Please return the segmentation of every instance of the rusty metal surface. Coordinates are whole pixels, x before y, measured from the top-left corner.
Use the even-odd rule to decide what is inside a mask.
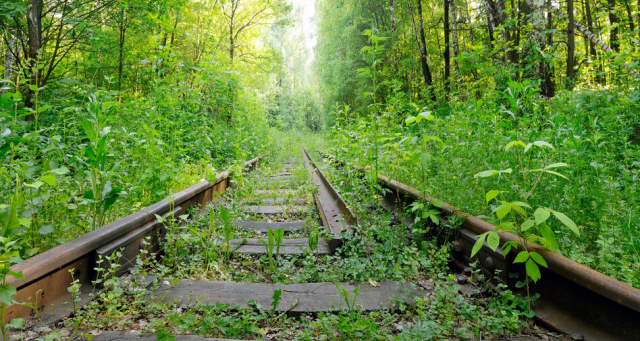
[[[640,340],[640,290],[612,278],[568,259],[554,252],[545,249],[538,245],[530,243],[528,250],[542,255],[548,264],[548,269],[541,268],[542,278],[532,289],[542,295],[533,308],[539,319],[556,330],[570,334],[577,333],[584,335],[586,340]],[[452,250],[457,259],[468,263],[471,249],[477,239],[474,235],[494,230],[495,226],[472,215],[465,213],[453,206],[438,200],[444,216],[457,215],[462,221],[461,231],[458,239],[452,243]],[[378,183],[391,191],[390,199],[398,201],[394,204],[398,207],[403,207],[415,200],[435,201],[437,199],[421,193],[411,187],[379,174]],[[511,259],[505,259],[500,252],[492,252],[486,244],[478,256],[484,273],[490,275],[497,269],[502,270],[500,277],[508,283],[507,276],[509,272],[523,272],[522,267],[513,265]],[[500,233],[501,246],[506,241],[518,241],[518,237],[510,233]],[[361,167],[352,166],[363,174],[370,171]],[[328,154],[324,154],[340,164],[345,165]]]
[[[303,147],[302,149],[305,160],[305,165],[310,170],[312,179],[314,184],[319,190],[313,195],[320,212],[323,224],[333,235],[338,236],[345,230],[355,223],[355,216],[335,189],[327,180],[322,173],[317,167],[309,155]]]
[[[74,276],[80,283],[82,292],[91,289],[100,250],[104,256],[113,248],[124,247],[125,257],[121,260],[125,268],[139,254],[142,239],[151,236],[153,241],[150,246],[155,253],[159,247],[158,238],[162,238],[163,226],[157,222],[156,215],[178,214],[189,211],[192,207],[203,207],[217,197],[216,193],[225,193],[231,173],[227,171],[217,174],[215,182],[203,181],[154,204],[84,235],[28,259],[24,263],[13,266],[11,271],[22,272],[23,278],[8,277],[7,283],[18,290],[15,297],[16,302],[32,303],[33,308],[14,304],[5,311],[8,320],[19,317],[26,318],[38,309],[38,315],[42,318],[59,318],[70,311],[71,307],[67,305],[63,307],[61,303],[70,301],[70,295],[66,289],[72,284],[72,276],[68,269],[75,269]],[[245,169],[256,169],[260,156],[244,163]]]

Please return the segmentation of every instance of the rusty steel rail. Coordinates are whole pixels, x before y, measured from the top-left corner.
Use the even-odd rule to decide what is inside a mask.
[[[542,296],[535,303],[533,308],[539,320],[555,330],[568,334],[581,334],[585,340],[640,340],[640,290],[612,278],[535,244],[529,243],[528,251],[540,253],[547,263],[548,268],[541,268],[542,279],[531,288]],[[411,187],[379,174],[377,180],[380,185],[390,190],[382,199],[401,210],[414,201],[437,202],[439,208],[443,210],[441,221],[455,214],[462,222],[459,238],[451,243],[451,248],[457,261],[467,264],[471,262],[470,254],[478,234],[494,230],[495,226],[448,204],[422,193]],[[515,280],[508,280],[508,274],[515,272],[525,274],[521,264],[513,264],[512,254],[505,258],[500,247],[494,253],[486,243],[477,256],[484,273],[492,277],[496,277],[496,270],[501,270],[499,277],[506,283],[513,285]],[[499,233],[501,245],[506,242],[519,240],[516,235],[509,233]],[[344,162],[338,160],[331,154],[322,154],[345,167]],[[369,173],[369,170],[358,166],[351,166],[362,174]]]
[[[318,190],[314,195],[314,199],[321,216],[323,226],[329,230],[334,237],[329,244],[332,253],[341,243],[341,239],[340,235],[343,231],[348,230],[356,223],[355,216],[342,198],[316,165],[305,149],[301,148],[305,159],[305,164],[310,173],[314,184]]]
[[[13,300],[30,306],[14,304],[5,311],[5,321],[20,317],[26,319],[36,313],[43,320],[59,320],[71,312],[72,306],[62,304],[71,301],[71,295],[67,289],[76,278],[81,285],[81,304],[87,301],[93,288],[92,282],[96,277],[96,268],[105,260],[101,257],[110,255],[112,251],[123,250],[118,275],[135,265],[136,258],[143,249],[153,253],[160,252],[160,243],[166,232],[165,227],[171,219],[187,212],[192,207],[203,207],[225,191],[228,186],[231,175],[228,170],[217,175],[214,182],[203,181],[154,204],[77,238],[28,259],[23,263],[12,266],[12,272],[22,272],[23,278],[8,277],[8,284],[18,290]],[[245,168],[256,169],[261,156],[243,163]],[[151,240],[148,246],[144,242],[148,236]],[[157,219],[156,215],[164,218],[162,223]],[[74,269],[73,276],[68,270]]]

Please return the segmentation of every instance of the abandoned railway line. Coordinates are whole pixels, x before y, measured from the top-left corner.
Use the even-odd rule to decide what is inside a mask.
[[[251,173],[223,172],[212,182],[204,181],[144,209],[14,266],[12,270],[24,274],[19,278],[9,278],[8,285],[16,288],[15,303],[5,311],[5,321],[24,317],[29,326],[9,332],[17,338],[34,339],[63,325],[68,331],[57,337],[102,340],[153,340],[176,334],[176,340],[205,340],[195,335],[228,339],[387,339],[391,337],[420,339],[418,316],[442,314],[433,306],[455,304],[467,306],[470,322],[490,309],[492,297],[498,297],[506,285],[517,291],[512,273],[523,273],[499,250],[493,251],[485,246],[479,253],[479,266],[472,269],[469,255],[478,235],[495,227],[446,204],[439,204],[442,223],[456,215],[462,223],[454,238],[439,238],[439,242],[451,249],[446,276],[427,278],[427,264],[437,264],[437,251],[422,259],[419,266],[408,261],[403,253],[394,264],[383,259],[395,251],[419,254],[418,242],[404,237],[403,224],[391,220],[407,221],[405,209],[413,201],[431,202],[435,200],[403,184],[378,174],[378,184],[384,189],[378,203],[392,213],[371,212],[377,222],[384,220],[385,229],[372,226],[371,217],[357,217],[322,171],[322,167],[348,167],[328,154],[321,154],[331,162],[320,168],[304,148],[301,155],[292,156],[263,172],[264,157],[255,158],[241,165]],[[533,290],[541,296],[533,306],[537,322],[518,325],[530,339],[640,340],[640,291],[533,245],[550,266]],[[485,339],[498,338],[509,329],[492,330],[470,330],[471,338]],[[462,326],[465,320],[459,317],[446,323]],[[502,243],[516,237],[502,233]],[[368,170],[355,166],[356,171],[366,175]],[[415,306],[424,307],[424,313],[414,312]]]

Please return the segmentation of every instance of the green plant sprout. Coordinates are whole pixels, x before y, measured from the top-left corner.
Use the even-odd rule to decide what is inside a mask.
[[[282,243],[284,234],[284,228],[281,228],[274,231],[268,226],[267,237],[268,235],[267,241],[260,239],[259,241],[263,243],[267,252],[269,263],[269,269],[272,274],[275,270],[273,257],[274,249],[277,256],[279,256],[280,251],[280,247]]]
[[[561,167],[567,167],[567,163],[553,163],[538,169],[529,169],[532,159],[532,151],[537,148],[546,157],[546,150],[554,150],[553,146],[546,142],[541,141],[525,144],[520,141],[512,141],[505,146],[506,152],[515,147],[520,170],[515,172],[510,168],[503,170],[489,170],[478,173],[473,177],[484,178],[498,175],[502,178],[506,179],[521,201],[507,201],[506,196],[510,191],[491,190],[487,192],[485,198],[488,205],[494,199],[500,204],[492,210],[500,222],[493,231],[489,231],[479,235],[478,239],[472,248],[471,257],[475,256],[480,250],[486,241],[488,246],[495,251],[500,243],[498,231],[514,233],[520,241],[507,241],[503,246],[505,258],[511,250],[521,250],[515,258],[514,263],[525,263],[525,282],[529,306],[531,308],[531,298],[529,284],[529,279],[537,282],[541,277],[539,266],[547,267],[547,263],[539,253],[528,251],[528,244],[538,242],[544,247],[553,251],[557,250],[558,245],[554,230],[547,224],[551,214],[578,237],[580,233],[578,227],[569,217],[562,213],[546,207],[539,207],[534,210],[526,201],[530,198],[544,174],[549,174],[566,179],[568,178],[554,170]],[[522,174],[519,180],[517,174]],[[522,153],[519,148],[523,149]]]

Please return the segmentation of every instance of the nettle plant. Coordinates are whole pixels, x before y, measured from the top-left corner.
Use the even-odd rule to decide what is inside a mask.
[[[512,141],[505,146],[505,151],[516,151],[518,169],[488,170],[474,175],[475,178],[485,178],[497,175],[508,183],[513,193],[503,190],[491,190],[486,193],[487,205],[494,200],[498,204],[491,209],[500,222],[493,231],[489,231],[481,234],[472,249],[471,257],[475,256],[486,242],[491,249],[495,251],[500,243],[499,232],[510,232],[518,236],[518,241],[509,241],[504,243],[503,247],[505,258],[511,250],[520,250],[513,263],[524,263],[526,272],[525,283],[530,307],[531,299],[529,288],[529,279],[537,282],[541,277],[539,266],[547,267],[546,262],[540,253],[528,251],[529,244],[537,242],[548,250],[556,251],[558,246],[553,224],[550,219],[552,215],[564,226],[576,235],[580,234],[578,227],[569,217],[562,213],[547,207],[541,206],[534,209],[527,202],[538,187],[543,176],[550,175],[569,180],[567,177],[554,170],[558,168],[568,167],[567,163],[552,163],[540,168],[531,168],[532,163],[546,164],[549,153],[555,150],[551,144],[543,141],[538,141],[527,144],[520,141]],[[515,196],[517,200],[510,201],[506,198]]]

